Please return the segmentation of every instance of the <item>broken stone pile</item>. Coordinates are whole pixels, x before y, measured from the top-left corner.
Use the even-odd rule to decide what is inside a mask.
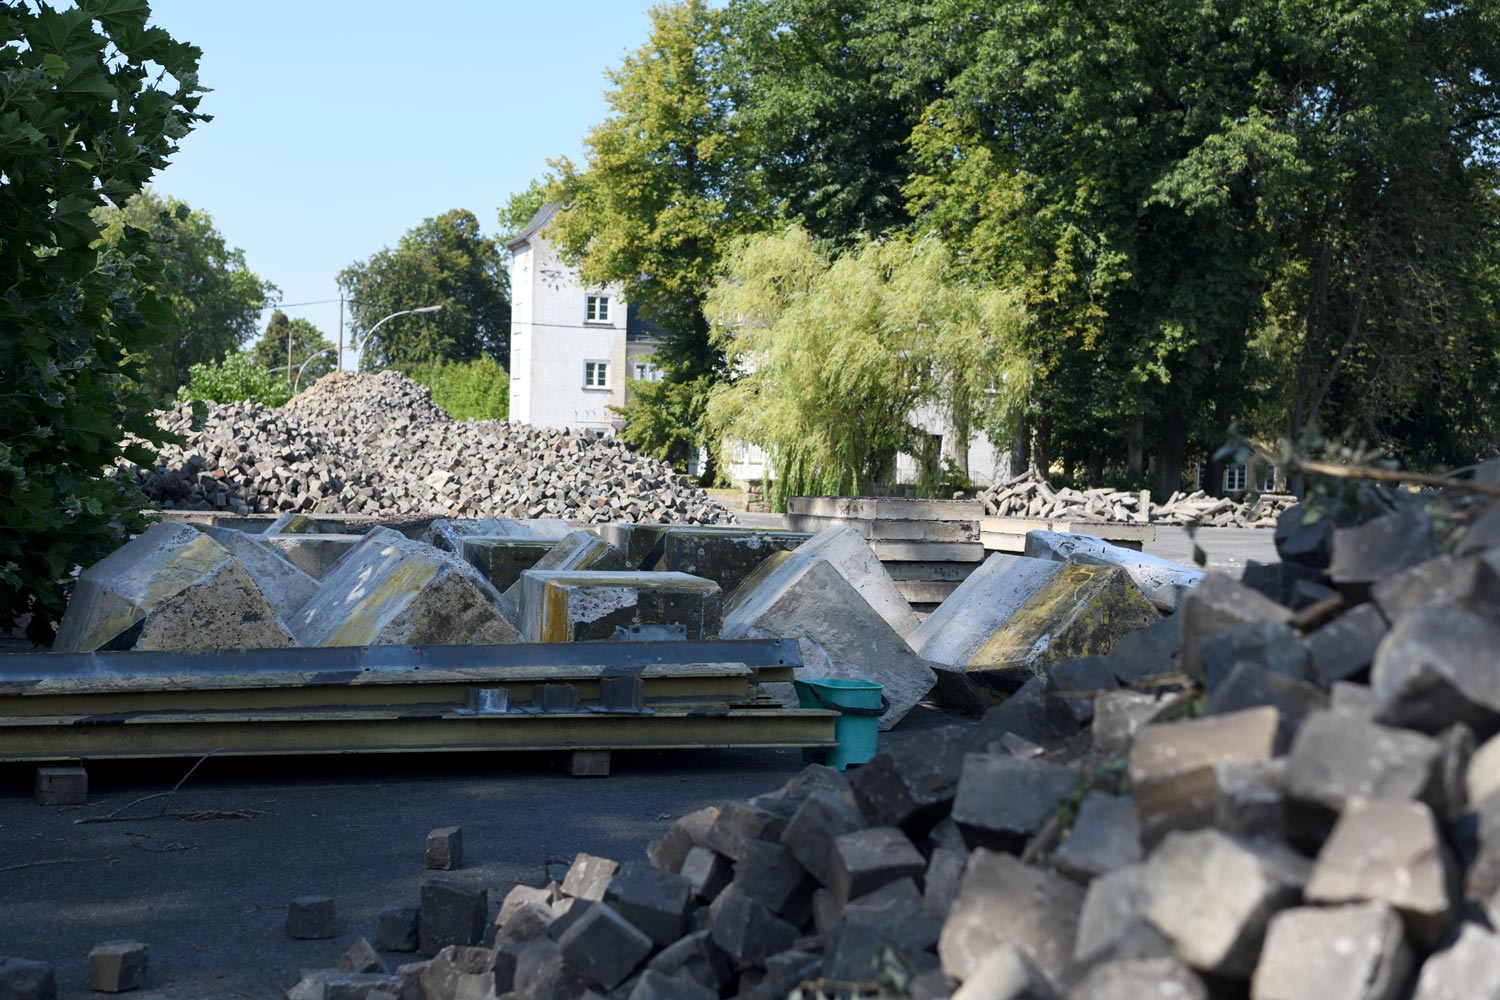
[[[197,430],[189,403],[160,413],[159,425],[186,438],[184,446],[164,446],[154,467],[121,466],[117,475],[135,478],[150,500],[161,508],[249,513],[311,512],[390,516],[543,517],[589,522],[647,522],[729,523],[729,512],[669,466],[634,453],[616,439],[499,421],[455,421],[432,402],[427,389],[396,372],[385,371],[375,374],[331,373],[277,410],[251,403],[207,404],[208,417]]]
[[[1369,519],[1297,508],[1282,515],[1276,534],[1281,563],[1251,566],[1242,581],[1210,574],[1182,597],[1177,613],[1123,638],[1108,653],[1046,663],[979,722],[894,735],[875,760],[849,776],[813,765],[774,792],[685,814],[638,860],[578,856],[560,883],[509,888],[493,920],[481,887],[435,886],[431,912],[446,936],[427,938],[428,890],[416,916],[423,959],[387,975],[366,969],[368,988],[404,998],[689,998],[874,997],[1108,1000],[1242,998],[1257,1000],[1448,1000],[1500,996],[1500,668],[1500,506],[1429,509],[1414,505]],[[333,972],[306,976],[288,995],[297,998],[363,996]],[[437,896],[465,900],[465,921],[452,921]]]
[[[1152,505],[1148,491],[1130,492],[1104,488],[1089,489],[1055,488],[1045,481],[1027,474],[991,486],[979,494],[987,516],[1027,518],[1084,522],[1151,523],[1182,525],[1196,523],[1206,527],[1253,527],[1274,528],[1280,515],[1299,501],[1292,495],[1262,494],[1247,502],[1211,496],[1204,491],[1175,492],[1165,504]]]

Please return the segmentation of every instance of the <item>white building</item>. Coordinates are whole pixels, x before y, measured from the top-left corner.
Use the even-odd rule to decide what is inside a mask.
[[[542,233],[559,209],[557,202],[544,206],[516,238],[509,242],[512,308],[510,374],[510,419],[537,426],[612,433],[622,422],[608,407],[622,407],[627,400],[627,380],[660,377],[640,359],[656,350],[657,342],[624,301],[617,284],[590,288],[581,283],[577,270],[564,262]]]

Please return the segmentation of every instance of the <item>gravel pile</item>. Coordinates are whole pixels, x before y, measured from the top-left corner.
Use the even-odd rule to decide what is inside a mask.
[[[488,886],[460,870],[427,880],[418,901],[397,901],[372,931],[378,948],[360,943],[335,970],[308,975],[288,996],[321,998],[364,986],[406,996],[693,998],[873,997],[1122,1000],[1167,996],[1190,1000],[1438,1000],[1496,996],[1500,978],[1500,684],[1493,651],[1500,646],[1500,507],[1443,500],[1379,515],[1291,510],[1276,528],[1281,563],[1252,567],[1242,581],[1211,574],[1185,597],[1178,614],[1128,636],[1106,654],[1057,664],[990,710],[981,723],[893,735],[881,755],[848,775],[814,765],[776,791],[683,815],[637,860],[580,855],[549,885]]]
[[[1294,495],[1263,494],[1248,502],[1214,497],[1201,490],[1190,493],[1174,493],[1166,504],[1151,504],[1148,492],[1129,492],[1103,488],[1084,490],[1054,488],[1044,481],[1025,475],[991,486],[979,494],[987,516],[1018,517],[1091,522],[1182,524],[1197,523],[1205,527],[1275,527],[1278,515],[1298,502]]]
[[[185,447],[166,446],[154,468],[121,467],[119,476],[134,476],[152,502],[164,509],[217,510],[241,514],[289,512],[411,516],[558,518],[591,522],[640,522],[731,523],[730,513],[666,464],[635,454],[616,439],[495,421],[455,421],[433,403],[427,389],[394,371],[374,374],[332,373],[277,410],[251,403],[209,404],[207,420],[195,431],[190,405],[162,412],[159,424],[186,437]]]

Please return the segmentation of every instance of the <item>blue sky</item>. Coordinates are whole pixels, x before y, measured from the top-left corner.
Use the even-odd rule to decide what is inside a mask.
[[[649,0],[555,0],[551,3],[467,0],[398,3],[385,0],[264,0],[242,5],[209,0],[152,0],[153,20],[179,39],[202,47],[201,80],[210,89],[201,109],[215,118],[184,139],[174,162],[153,181],[157,190],[208,211],[230,244],[244,249],[250,269],[279,285],[285,304],[337,298],[336,272],[394,242],[410,227],[451,208],[468,208],[492,234],[496,207],[546,169],[546,159],[566,155],[580,161],[583,136],[606,114],[603,73],[646,40]],[[318,325],[332,342],[337,336],[337,303],[286,308]]]

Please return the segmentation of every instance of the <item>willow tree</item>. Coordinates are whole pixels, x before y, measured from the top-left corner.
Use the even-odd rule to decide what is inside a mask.
[[[724,351],[734,376],[711,393],[706,417],[717,435],[762,446],[769,456],[777,505],[794,493],[857,493],[886,473],[897,453],[921,454],[922,435],[912,420],[919,407],[935,404],[953,423],[995,432],[1025,399],[1029,381],[1023,354],[1016,349],[1026,318],[1013,292],[964,282],[947,250],[937,240],[901,237],[875,241],[832,258],[804,230],[794,227],[782,233],[751,238],[728,256],[725,274],[706,302],[717,345]]]

